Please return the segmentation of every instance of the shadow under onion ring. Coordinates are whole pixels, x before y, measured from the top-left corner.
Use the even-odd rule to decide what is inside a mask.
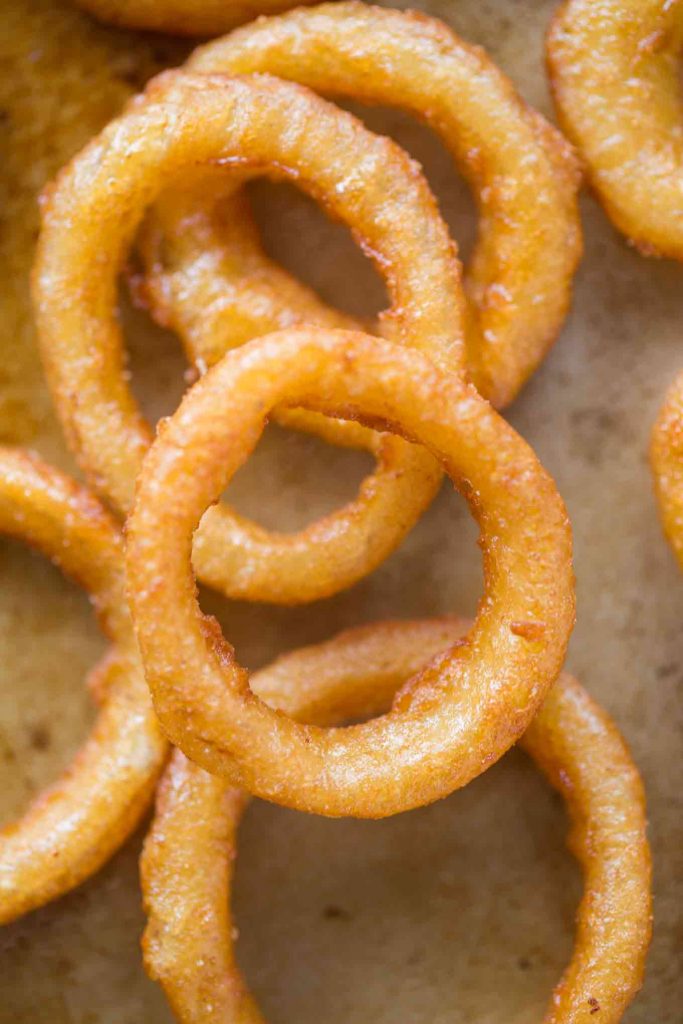
[[[136,634],[156,710],[168,738],[198,764],[259,796],[295,808],[331,816],[383,817],[428,803],[467,783],[503,754],[523,733],[561,669],[575,616],[570,526],[562,499],[530,448],[468,382],[441,372],[422,353],[372,336],[317,328],[294,328],[256,340],[226,354],[187,394],[175,414],[164,422],[144,463],[127,529],[128,593]],[[300,724],[272,710],[250,691],[247,672],[239,666],[216,621],[201,614],[191,562],[192,538],[202,515],[205,536],[211,533],[215,502],[258,441],[270,409],[284,403],[351,418],[398,433],[430,450],[465,497],[481,531],[485,590],[471,635],[405,685],[387,714],[363,724],[335,730]]]
[[[543,1024],[570,1024],[597,1019],[604,1024],[616,1024],[641,984],[651,930],[651,872],[643,792],[639,774],[614,723],[574,679],[562,673],[520,743],[567,804],[572,824],[570,845],[584,872],[584,894],[579,908],[574,953],[550,1002]],[[208,773],[175,751],[159,789],[155,818],[140,861],[147,921],[143,944],[146,972],[162,985],[179,1024],[264,1024],[236,963],[230,904],[238,825],[249,796]],[[304,722],[329,725],[386,711],[399,687],[446,646],[466,636],[470,623],[455,618],[375,624],[347,631],[329,641],[285,655],[252,677],[253,691],[271,706]]]
[[[112,519],[89,493],[56,470],[23,453],[0,447],[0,532],[35,547],[88,591],[102,629],[113,645],[89,677],[89,685],[100,708],[89,737],[65,772],[33,801],[22,817],[0,829],[0,924],[4,924],[63,895],[95,873],[130,835],[148,806],[169,750],[153,711],[132,632],[124,586],[122,536]]]

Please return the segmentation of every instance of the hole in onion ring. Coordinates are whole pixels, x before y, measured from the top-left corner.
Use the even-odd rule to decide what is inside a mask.
[[[258,179],[246,186],[265,253],[302,282],[312,288],[322,300],[344,313],[360,318],[372,318],[389,305],[386,289],[380,277],[359,249],[346,226],[330,221],[319,205],[293,185]]]
[[[474,615],[483,587],[483,572],[481,556],[477,545],[478,531],[464,500],[456,490],[447,484],[404,542],[377,570],[349,589],[315,605],[315,615],[308,606],[266,606],[228,599],[213,589],[199,586],[200,606],[205,614],[215,617],[233,644],[239,661],[251,671],[258,670],[287,650],[322,641],[338,631],[381,618],[447,615],[455,606],[466,615]],[[256,502],[260,491],[249,496]],[[407,590],[405,580],[411,580]]]
[[[505,991],[509,1016],[540,1023],[551,991],[571,955],[573,918],[580,896],[580,875],[565,845],[566,819],[562,805],[523,754],[511,751],[504,761],[444,802],[381,822],[335,821],[301,815],[254,800],[239,829],[234,892],[237,958],[266,1021],[326,1020],[326,1024],[345,1024],[352,1019],[370,1019],[379,1007],[401,1007],[402,1018],[417,1022],[448,1021],[456,1004],[464,1019],[500,1021],[500,991]],[[342,921],[323,918],[326,906],[342,907],[350,917]],[[533,965],[526,972],[517,965],[522,955]],[[306,853],[305,885],[301,875],[301,851]],[[445,1006],[442,994],[452,991],[453,1003]]]
[[[155,424],[161,417],[170,415],[177,406],[188,386],[195,378],[175,334],[155,324],[145,310],[136,305],[124,283],[120,281],[118,313],[127,339],[127,368],[132,392],[150,423]]]
[[[287,533],[299,530],[351,500],[357,492],[364,476],[373,470],[373,458],[366,452],[329,445],[313,435],[283,429],[276,424],[269,424],[250,459],[236,474],[223,496],[240,514],[246,515],[265,528]]]
[[[361,254],[348,229],[329,220],[319,206],[292,185],[259,179],[246,186],[264,250],[268,256],[314,290],[325,302],[350,315],[365,319],[375,316],[388,305],[386,290],[378,274]],[[432,130],[397,108],[371,107],[334,98],[338,105],[350,111],[376,133],[389,136],[418,161],[453,238],[457,240],[460,257],[467,264],[476,236],[478,215],[472,195],[441,139]]]

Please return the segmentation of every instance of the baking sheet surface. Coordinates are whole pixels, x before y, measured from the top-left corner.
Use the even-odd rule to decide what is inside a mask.
[[[476,782],[435,806],[382,822],[328,821],[253,803],[242,828],[236,890],[239,958],[269,1022],[302,1024],[406,1021],[436,1024],[530,1024],[539,1020],[569,954],[581,879],[564,845],[564,809],[523,756],[515,751]],[[678,1024],[683,1003],[683,841],[681,731],[681,622],[683,582],[659,531],[646,457],[649,428],[666,387],[683,361],[679,327],[683,296],[683,268],[642,258],[617,237],[591,197],[583,200],[586,254],[577,279],[573,311],[555,349],[508,415],[556,477],[574,524],[579,617],[567,664],[618,720],[646,780],[655,868],[655,934],[644,990],[624,1019],[630,1024]],[[0,49],[1,168],[0,441],[27,445],[71,470],[42,380],[28,307],[28,276],[37,229],[36,192],[156,68],[181,60],[186,47],[176,41],[103,29],[58,0],[4,0]],[[138,945],[143,924],[137,876],[141,831],[101,874],[76,893],[0,932],[0,1023],[160,1024],[172,1020],[159,990],[143,976]],[[102,646],[84,598],[43,561],[13,543],[0,542],[0,765],[0,820],[8,820],[64,765],[85,734],[92,714],[81,680]],[[255,669],[283,650],[367,620],[474,611],[481,584],[476,535],[462,502],[447,487],[398,553],[370,578],[343,595],[310,608],[287,610],[229,604],[207,594],[204,606],[218,614],[242,661]],[[350,496],[367,465],[366,457],[269,428],[254,458],[235,481],[230,498],[266,524],[291,529]],[[330,299],[355,312],[370,314],[382,303],[379,283],[342,228],[329,226],[308,201],[281,186],[257,185],[253,196],[269,249]],[[434,2],[422,4],[468,39],[483,44],[531,103],[550,113],[542,62],[542,35],[554,5],[548,0]],[[172,410],[182,387],[184,365],[174,339],[151,327],[141,313],[124,309],[135,387],[151,416]],[[369,111],[370,126],[394,135],[423,162],[456,237],[468,247],[475,221],[472,204],[443,150],[428,133],[394,111]]]

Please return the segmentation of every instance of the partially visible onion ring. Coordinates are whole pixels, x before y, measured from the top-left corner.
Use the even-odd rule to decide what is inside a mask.
[[[520,743],[566,801],[572,822],[571,848],[584,870],[584,894],[579,909],[574,953],[544,1015],[544,1024],[569,1024],[596,1019],[605,1024],[616,1024],[640,986],[651,932],[651,872],[642,783],[622,738],[611,719],[570,676],[562,674]],[[150,976],[161,984],[180,1024],[264,1024],[236,963],[230,905],[237,830],[247,795],[204,771],[176,750],[159,789],[155,818],[141,860],[143,893],[148,920],[143,941],[145,965]],[[387,711],[398,688],[430,658],[466,634],[469,624],[455,618],[429,621],[384,623],[345,632],[328,642],[288,654],[252,677],[253,690],[262,700],[303,722],[327,725]]]
[[[475,390],[455,376],[441,373],[421,352],[366,335],[308,327],[275,333],[228,352],[188,393],[173,417],[165,422],[144,463],[127,532],[128,593],[137,637],[157,713],[168,737],[199,765],[277,803],[332,816],[382,817],[433,801],[464,785],[504,753],[525,730],[561,668],[575,615],[570,528],[562,500],[530,448]],[[468,501],[480,527],[486,591],[471,636],[410,682],[387,714],[363,725],[331,730],[302,725],[274,712],[250,692],[247,673],[238,665],[217,624],[200,613],[190,558],[196,525],[252,451],[271,408],[285,403],[381,426],[422,444],[437,458]],[[205,534],[211,532],[214,509],[203,520]]]
[[[184,36],[207,36],[218,35],[264,14],[272,14],[288,8],[292,0],[74,0],[77,5],[103,22],[126,28],[149,30]],[[312,0],[300,0],[305,3]]]
[[[59,473],[25,454],[0,447],[0,532],[35,546],[88,591],[102,627],[113,646],[91,675],[90,684],[100,707],[94,729],[67,771],[35,800],[20,819],[0,829],[0,925],[65,894],[97,871],[132,832],[150,801],[168,749],[153,712],[132,633],[124,591],[122,538],[111,518],[87,492]]]
[[[664,532],[676,555],[679,565],[683,570],[683,373],[678,376],[667,395],[652,432],[650,454],[656,493]]]
[[[464,281],[468,295],[468,364],[473,379],[482,394],[500,408],[512,400],[545,355],[561,328],[569,304],[572,278],[582,248],[577,203],[578,171],[572,149],[553,127],[521,101],[510,82],[481,49],[464,43],[444,23],[416,12],[388,10],[350,1],[326,4],[259,21],[195,51],[187,65],[194,72],[236,74],[267,72],[323,92],[406,109],[438,131],[473,190],[480,214],[479,237]],[[191,359],[200,366],[212,365],[227,349],[253,337],[297,323],[339,327],[351,325],[330,320],[336,315],[264,255],[243,196],[226,198],[219,180],[168,190],[156,205],[141,244],[146,267],[145,295],[158,320],[179,332]]]
[[[683,0],[567,0],[559,6],[547,37],[547,57],[551,84],[561,125],[585,161],[588,179],[613,223],[645,255],[666,256],[683,261],[683,111],[680,87],[680,53],[683,42]]]
[[[293,179],[320,200],[332,214],[350,224],[386,279],[392,305],[384,321],[390,336],[433,353],[454,372],[464,372],[464,303],[455,251],[430,192],[416,165],[393,143],[370,133],[354,118],[299,86],[264,76],[236,79],[166,72],[68,166],[46,194],[34,282],[38,330],[48,379],[66,435],[93,487],[125,515],[131,507],[136,479],[152,435],[132,395],[124,370],[121,331],[114,314],[117,274],[144,211],[165,185],[182,175],[220,164],[234,188],[252,174],[268,172]],[[232,597],[292,604],[327,596],[361,579],[392,552],[434,496],[441,480],[441,470],[427,453],[401,439],[330,424],[351,443],[367,443],[381,460],[377,472],[364,480],[357,499],[298,533],[279,535],[241,517],[223,504],[212,515],[211,537],[205,527],[199,531],[194,559],[201,579]]]

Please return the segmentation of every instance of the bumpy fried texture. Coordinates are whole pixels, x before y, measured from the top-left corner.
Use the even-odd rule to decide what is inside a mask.
[[[216,0],[74,0],[77,5],[102,21],[116,26],[157,31],[185,36],[207,36],[220,34],[261,15],[277,13],[290,7],[293,0]],[[311,0],[300,0],[305,3]]]
[[[475,777],[521,736],[560,670],[575,615],[570,530],[564,506],[553,483],[528,446],[469,384],[439,370],[421,352],[366,335],[312,328],[293,328],[231,350],[188,393],[173,417],[164,424],[144,463],[127,532],[127,572],[134,623],[156,709],[168,737],[197,763],[276,803],[332,816],[382,817],[436,800]],[[283,402],[383,425],[424,445],[440,462],[467,500],[481,528],[486,593],[469,642],[451,649],[401,691],[388,715],[342,731],[302,725],[272,711],[249,691],[248,678],[215,624],[200,612],[190,558],[195,526],[256,445],[270,409]],[[209,536],[215,512],[212,508],[203,521]],[[300,574],[311,572],[307,560],[301,559]]]
[[[0,447],[0,532],[34,545],[89,592],[103,629],[114,645],[91,676],[90,683],[100,707],[96,723],[86,743],[62,777],[33,802],[23,817],[0,830],[0,923],[7,922],[66,893],[98,870],[131,833],[148,804],[168,750],[153,712],[132,633],[124,591],[122,539],[119,530],[97,502],[63,475],[26,455]]]
[[[520,743],[566,801],[572,822],[570,845],[584,872],[584,894],[579,909],[574,953],[544,1015],[544,1024],[574,1024],[596,1020],[616,1024],[641,983],[651,929],[650,864],[642,784],[622,737],[609,717],[570,676],[562,674]],[[151,977],[161,983],[180,1024],[263,1024],[236,963],[230,901],[239,822],[247,800],[246,794],[204,771],[176,751],[164,776],[157,799],[156,815],[141,860],[143,891],[148,920],[143,943],[146,967]],[[375,624],[342,633],[329,642],[289,653],[252,677],[253,691],[265,702],[302,722],[328,726],[387,711],[402,684],[447,646],[464,638],[470,624],[457,619]]]
[[[560,331],[569,303],[572,277],[582,248],[577,203],[578,170],[571,148],[554,128],[521,101],[510,82],[480,48],[463,43],[445,24],[417,13],[386,10],[352,2],[325,5],[258,22],[195,51],[187,66],[194,72],[239,74],[266,72],[301,83],[319,91],[406,109],[438,131],[471,187],[480,211],[479,236],[465,278],[468,300],[467,352],[470,373],[481,392],[497,406],[509,404],[535,369]],[[157,319],[180,332],[191,360],[209,366],[225,351],[251,337],[298,322],[348,327],[264,255],[243,197],[226,199],[219,182],[212,187],[193,186],[167,192],[155,209],[141,248],[148,268],[146,293]]]
[[[683,1],[673,0],[566,0],[557,12],[547,37],[547,56],[551,83],[561,125],[584,159],[589,180],[614,225],[644,254],[683,259],[683,127],[679,71],[680,48],[683,41]]]
[[[652,432],[650,452],[656,494],[665,534],[675,553],[680,565],[683,570],[683,373],[675,381],[668,393]]]
[[[34,282],[37,322],[48,379],[68,439],[92,485],[124,514],[130,509],[136,480],[152,435],[134,399],[123,368],[123,343],[115,312],[116,279],[136,228],[147,206],[169,180],[207,165],[226,164],[226,181],[237,187],[247,175],[270,169],[276,175],[293,178],[352,228],[383,274],[393,303],[385,325],[392,338],[434,354],[455,372],[464,373],[464,301],[454,247],[419,168],[393,143],[370,133],[354,118],[297,85],[262,76],[238,79],[170,73],[163,75],[72,162],[46,194]],[[269,532],[223,505],[212,517],[211,531],[199,530],[195,555],[199,578],[232,597],[292,604],[330,595],[360,579],[392,552],[434,496],[442,473],[428,453],[396,437],[367,441],[380,456],[378,471],[364,480],[358,499],[299,533],[285,535]],[[355,427],[347,444],[360,435]]]

